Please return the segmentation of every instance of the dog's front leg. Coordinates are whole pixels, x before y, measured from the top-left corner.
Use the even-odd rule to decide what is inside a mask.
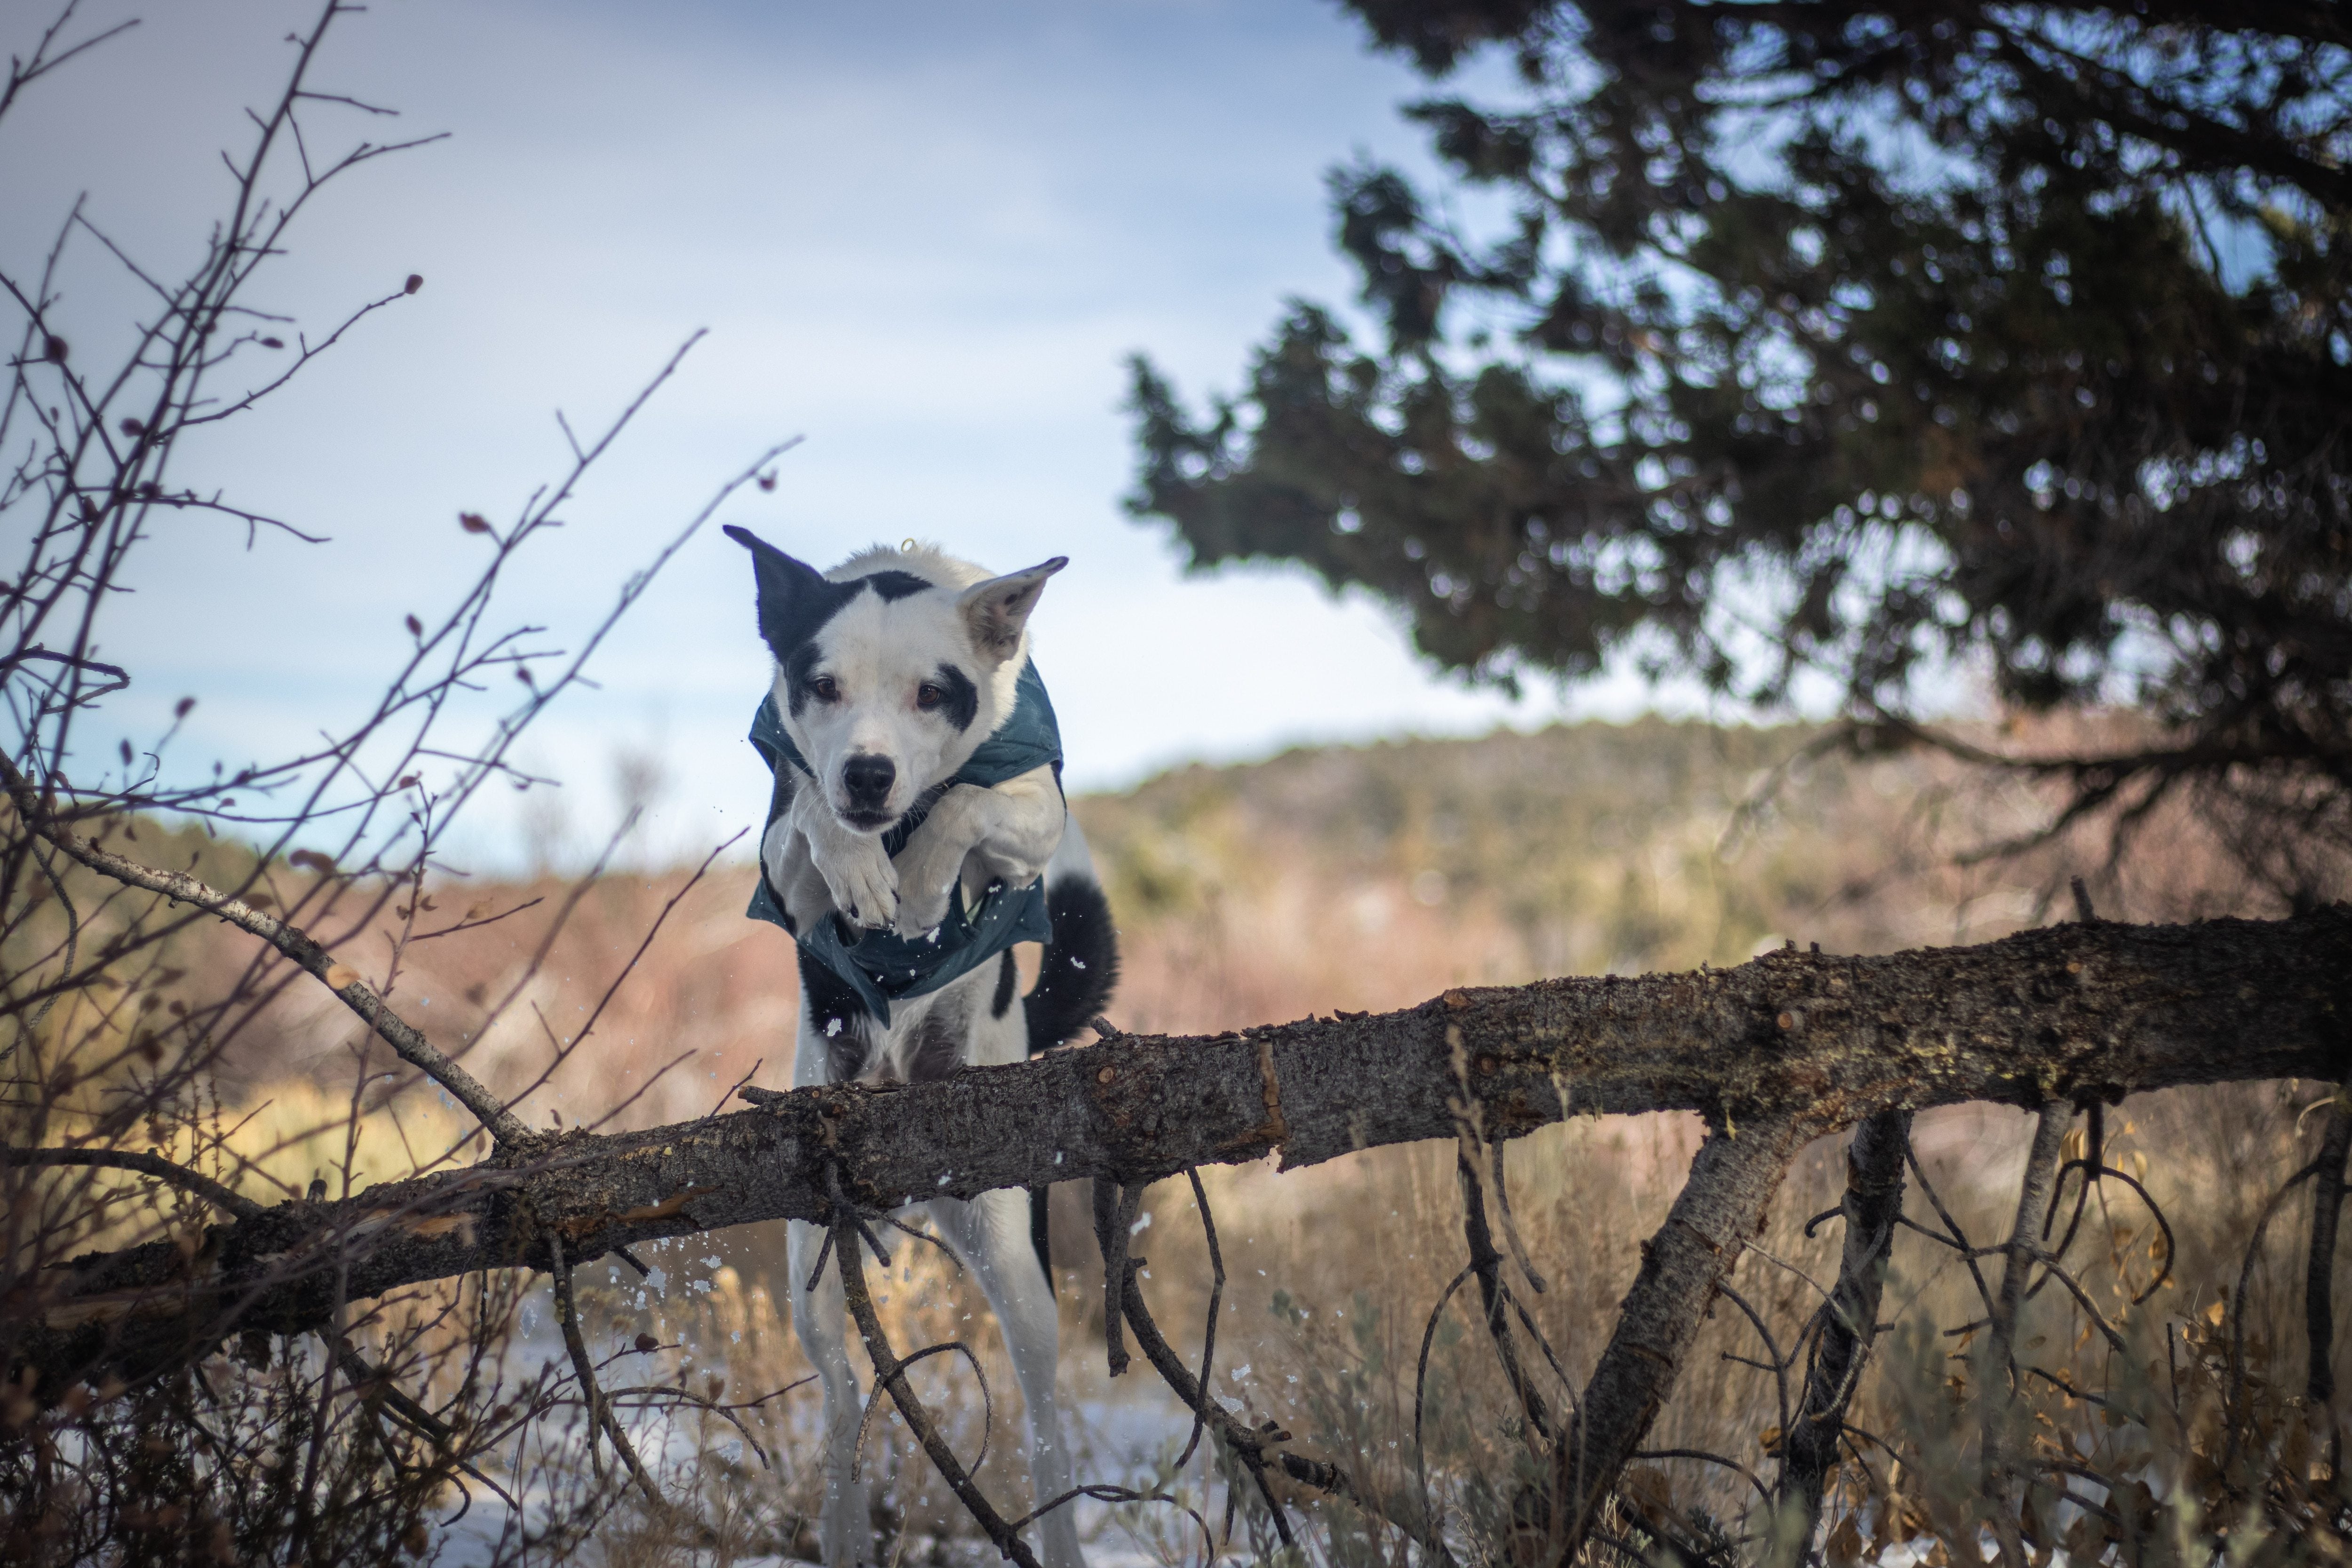
[[[772,891],[783,909],[788,929],[795,937],[835,910],[831,889],[814,867],[808,844],[787,813],[772,823],[761,839],[761,861]]]
[[[824,881],[836,909],[856,926],[877,927],[890,924],[899,904],[899,876],[877,835],[856,832],[839,822],[816,789],[803,789],[797,793],[791,806],[793,829],[806,844],[810,861]]]
[[[853,1568],[877,1559],[866,1489],[861,1480],[852,1480],[862,1402],[846,1341],[844,1289],[837,1263],[829,1259],[814,1292],[807,1288],[824,1232],[815,1224],[793,1219],[788,1225],[787,1261],[793,1326],[823,1385],[824,1491],[820,1514],[821,1555],[826,1568]]]
[[[901,936],[918,937],[936,928],[943,921],[969,857],[979,854],[988,876],[1021,887],[1039,877],[1059,841],[1066,807],[1050,766],[1041,767],[990,788],[961,784],[945,791],[897,859],[898,903],[895,926]]]

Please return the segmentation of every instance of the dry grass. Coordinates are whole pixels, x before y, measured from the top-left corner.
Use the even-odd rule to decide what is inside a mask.
[[[2157,1276],[2165,1251],[2146,1209],[2112,1182],[2093,1195],[2074,1258],[2095,1300],[2131,1348],[2112,1354],[2072,1299],[2053,1285],[2032,1305],[2019,1336],[2022,1361],[2137,1412],[2126,1422],[2037,1379],[2026,1417],[2041,1449],[2219,1509],[2224,1497],[2219,1411],[2231,1337],[2241,1330],[2256,1427],[2273,1447],[2253,1465],[2324,1454],[2326,1434],[2302,1413],[2301,1237],[2307,1203],[2284,1208],[2257,1256],[2243,1318],[2217,1316],[2261,1210],[2316,1141],[2318,1117],[2297,1118],[2328,1086],[2279,1085],[2144,1097],[2111,1114],[2110,1162],[2144,1173],[2176,1232],[2171,1281],[2140,1308],[2129,1300]],[[1286,1426],[1391,1497],[1414,1495],[1412,1435],[1416,1358],[1434,1305],[1465,1258],[1451,1147],[1391,1150],[1278,1179],[1261,1170],[1225,1173],[1210,1186],[1234,1286],[1220,1334],[1220,1394]],[[1507,1162],[1517,1226],[1549,1289],[1523,1293],[1568,1376],[1544,1380],[1555,1409],[1589,1373],[1640,1262],[1640,1242],[1663,1221],[1699,1131],[1687,1118],[1574,1121],[1512,1144]],[[1943,1333],[1984,1316],[1965,1268],[1948,1251],[1908,1231],[1897,1237],[1884,1319],[1897,1325],[1858,1396],[1853,1421],[1904,1453],[1899,1469],[1866,1442],[1839,1507],[1888,1545],[1903,1529],[1937,1529],[1952,1547],[1977,1539],[1972,1340]],[[1499,1544],[1530,1453],[1479,1318],[1472,1285],[1435,1323],[1425,1389],[1423,1438],[1435,1498],[1469,1540]],[[1733,1358],[1773,1359],[1744,1316],[1719,1303],[1649,1444],[1716,1452],[1771,1481],[1771,1433],[1785,1422],[1774,1376]],[[1837,1269],[1838,1226],[1804,1237],[1804,1219],[1836,1204],[1843,1184],[1842,1140],[1808,1150],[1731,1280],[1787,1351]],[[1973,1243],[2005,1236],[2030,1123],[2016,1111],[1963,1107],[1922,1118],[1916,1134],[1924,1167]],[[1189,1196],[1163,1186],[1149,1247],[1165,1316],[1196,1333],[1205,1258]],[[1762,1527],[1750,1481],[1717,1463],[1654,1460],[1655,1495],[1737,1533]],[[1401,1542],[1360,1539],[1352,1510],[1330,1506],[1316,1554],[1336,1562],[1404,1561]],[[1914,1187],[1909,1211],[1934,1223]]]
[[[2071,874],[2087,875],[2104,914],[2142,919],[2274,910],[2186,808],[2162,814],[2120,865],[2089,837],[1963,868],[1955,852],[2013,833],[2047,805],[2031,791],[1916,754],[1872,761],[1801,755],[1806,733],[1652,723],[1290,753],[1253,768],[1187,769],[1079,807],[1121,918],[1127,976],[1112,1015],[1129,1029],[1195,1033],[1317,1013],[1407,1006],[1453,984],[1735,963],[1789,939],[1855,952],[1988,938],[2050,917]],[[541,901],[487,928],[404,950],[393,996],[437,1041],[508,1093],[533,1083],[530,1119],[641,1126],[703,1113],[739,1080],[787,1082],[796,987],[788,939],[741,917],[747,872],[725,867],[689,889],[685,871],[565,886],[435,888],[418,926]],[[2089,1286],[2132,1346],[2112,1357],[2063,1291],[2045,1290],[2021,1341],[2073,1386],[2138,1401],[2146,1420],[2109,1425],[2098,1406],[2037,1384],[2039,1441],[2144,1475],[2158,1495],[2205,1495],[2217,1398],[2213,1357],[2239,1328],[2266,1432],[2307,1447],[2284,1391],[2301,1384],[2297,1215],[2283,1212],[2252,1273],[2247,1314],[2217,1331],[2210,1310],[2269,1194],[2317,1135],[2311,1085],[2153,1097],[2113,1116],[2112,1158],[2146,1173],[2177,1230],[2173,1283],[2139,1309],[2123,1303],[2152,1274],[2147,1215],[2111,1183],[2091,1202]],[[1465,1257],[1451,1147],[1388,1149],[1278,1179],[1262,1167],[1207,1173],[1232,1279],[1219,1331],[1217,1393],[1284,1426],[1408,1510],[1421,1486],[1412,1434],[1418,1357],[1433,1308]],[[814,1390],[782,1313],[781,1234],[760,1227],[661,1250],[661,1290],[600,1263],[583,1274],[591,1344],[617,1386],[666,1386],[667,1455],[709,1524],[702,1560],[805,1550],[815,1501]],[[466,1132],[453,1109],[413,1093],[348,1119],[353,1080],[384,1065],[332,1004],[296,987],[245,1026],[223,1054],[219,1119],[173,1133],[259,1195],[399,1175],[457,1153]],[[1588,1372],[1700,1132],[1686,1117],[1576,1121],[1519,1141],[1507,1156],[1517,1224],[1549,1287],[1530,1305],[1566,1374],[1546,1389],[1557,1407]],[[1859,1394],[1854,1420],[1906,1454],[1896,1469],[1872,1449],[1840,1500],[1865,1535],[1920,1527],[1967,1539],[1973,1349],[1939,1332],[1979,1315],[1965,1268],[1910,1232],[1897,1241],[1886,1316],[1899,1324]],[[1529,1451],[1475,1312],[1459,1294],[1433,1329],[1422,1405],[1429,1487],[1464,1543],[1501,1542]],[[1716,1451],[1769,1480],[1780,1400],[1752,1327],[1719,1307],[1652,1442]],[[1018,1395],[977,1295],[931,1249],[908,1245],[877,1291],[900,1349],[967,1339],[995,1397],[983,1485],[1001,1499],[1023,1496]],[[1843,1160],[1828,1144],[1806,1152],[1735,1284],[1786,1346],[1836,1268],[1837,1226],[1804,1238],[1803,1218],[1836,1203]],[[2023,1136],[2014,1113],[1969,1107],[1921,1119],[1920,1156],[1972,1241],[2004,1231]],[[1188,1189],[1164,1183],[1148,1203],[1149,1291],[1179,1345],[1198,1347],[1209,1268]],[[1073,1192],[1055,1210],[1069,1388],[1097,1403],[1127,1396],[1101,1376],[1099,1276]],[[969,1528],[890,1418],[873,1454],[895,1536],[918,1558]],[[1682,1517],[1756,1529],[1750,1484],[1727,1467],[1675,1458],[1643,1484]],[[962,1454],[978,1449],[982,1415],[969,1369],[936,1357],[916,1373]],[[1397,1538],[1312,1500],[1314,1558],[1402,1562]],[[626,1510],[604,1531],[614,1561],[675,1561],[683,1544],[660,1519]],[[1182,1514],[1120,1510],[1133,1540],[1169,1561],[1198,1559],[1198,1531]],[[663,928],[582,1046],[575,1034],[673,897]],[[233,958],[236,939],[211,934],[181,963]],[[353,963],[391,949],[386,929],[338,948]],[[1196,1503],[1212,1497],[1204,1459],[1175,1485]],[[562,1443],[520,1468],[561,1468]]]

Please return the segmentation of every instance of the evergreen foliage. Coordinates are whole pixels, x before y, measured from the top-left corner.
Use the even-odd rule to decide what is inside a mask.
[[[2077,771],[2097,800],[2228,778],[2342,801],[2352,764],[2352,11],[2316,3],[2227,6],[2200,0],[2012,5],[1907,0],[1872,5],[1349,0],[1375,39],[1435,79],[1502,50],[1517,83],[1411,105],[1454,189],[1433,196],[1391,168],[1359,164],[1331,176],[1338,234],[1386,341],[1366,345],[1327,309],[1297,302],[1250,365],[1245,390],[1196,421],[1147,360],[1134,363],[1139,514],[1170,519],[1196,568],[1247,558],[1290,561],[1399,605],[1425,656],[1482,680],[1587,674],[1615,649],[1769,705],[1807,668],[1833,676],[1853,718],[1908,722],[1925,662],[1963,659],[1987,669],[2002,700],[2037,710],[2098,700],[2144,703],[2168,728],[2160,745]]]

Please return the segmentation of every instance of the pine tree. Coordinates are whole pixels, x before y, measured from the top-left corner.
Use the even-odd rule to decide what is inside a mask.
[[[1454,189],[1433,196],[1391,168],[1359,164],[1331,176],[1338,236],[1385,342],[1360,343],[1329,310],[1297,302],[1253,360],[1245,390],[1196,420],[1146,360],[1133,367],[1140,474],[1130,509],[1171,520],[1198,568],[1244,557],[1292,562],[1402,606],[1423,655],[1483,680],[1588,674],[1615,650],[1769,705],[1807,668],[1832,675],[1857,722],[1910,731],[1927,664],[1971,661],[2007,703],[2035,710],[2106,700],[2144,706],[2165,739],[2129,755],[2069,759],[2080,805],[2132,804],[2186,784],[2341,807],[2352,788],[2352,8],[2320,3],[2038,5],[1886,0],[1875,5],[1349,0],[1376,41],[1439,79],[1484,49],[1516,62],[1517,89],[1411,105]],[[1461,207],[1509,214],[1475,233],[1449,216]]]

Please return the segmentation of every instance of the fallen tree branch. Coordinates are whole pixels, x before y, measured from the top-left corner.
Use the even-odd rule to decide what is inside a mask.
[[[1287,1170],[1379,1145],[1454,1136],[1465,1095],[1490,1139],[1520,1135],[1574,1113],[1700,1110],[1723,1130],[1701,1162],[1820,1136],[1882,1110],[1981,1100],[2032,1106],[2223,1080],[2345,1078],[2343,1018],[2352,1008],[2352,909],[2336,907],[2274,922],[2225,921],[2174,927],[2067,924],[1979,945],[1858,959],[1780,952],[1731,970],[1456,991],[1404,1012],[1351,1020],[1315,1019],[1200,1039],[1131,1036],[917,1085],[750,1091],[760,1109],[625,1134],[566,1133],[467,1169],[376,1185],[337,1204],[287,1203],[214,1231],[194,1258],[169,1241],[89,1256],[25,1282],[8,1310],[23,1325],[8,1375],[33,1364],[46,1396],[105,1365],[139,1374],[179,1363],[242,1329],[305,1332],[327,1323],[338,1269],[351,1300],[478,1269],[539,1266],[551,1233],[576,1264],[636,1243],[780,1217],[825,1218],[828,1162],[864,1207],[1088,1177],[1133,1184],[1278,1152]],[[1672,1369],[1622,1391],[1643,1402],[1672,1386]],[[1718,1275],[1712,1263],[1690,1275],[1695,1311]],[[1448,1031],[1457,1031],[1467,1072],[1457,1078]],[[1685,1237],[1671,1220],[1653,1259]]]

